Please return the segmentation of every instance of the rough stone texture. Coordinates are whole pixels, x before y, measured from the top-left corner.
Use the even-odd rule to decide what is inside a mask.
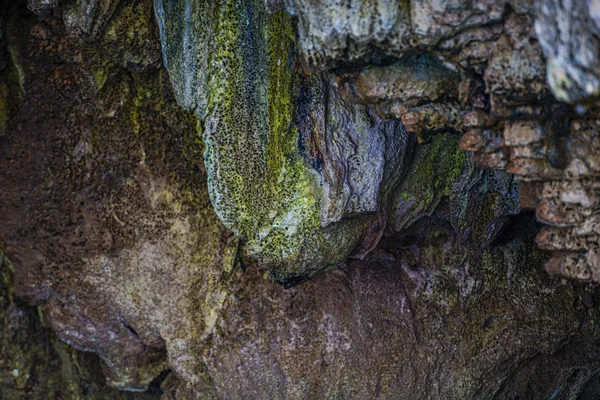
[[[565,1],[545,0],[536,3],[536,17],[535,30],[547,59],[548,82],[555,96],[560,100],[571,102],[577,102],[600,95],[600,68],[597,61],[600,56],[600,25],[598,19],[598,14],[600,7],[597,1]]]
[[[436,216],[445,220],[451,225],[459,240],[468,247],[478,248],[489,245],[503,228],[509,217],[518,214],[521,210],[519,191],[520,183],[506,173],[495,171],[484,171],[474,166],[470,154],[458,147],[459,137],[445,133],[434,136],[418,147],[408,175],[398,190],[388,224],[390,232],[398,232],[414,224],[425,216]]]
[[[371,103],[381,116],[400,118],[408,130],[417,134],[421,142],[427,141],[427,135],[441,131],[457,131],[463,134],[462,147],[475,153],[473,159],[478,166],[510,172],[528,183],[522,186],[527,193],[527,207],[536,208],[538,220],[551,226],[540,231],[537,243],[543,248],[557,251],[547,266],[549,271],[581,279],[600,280],[600,265],[596,217],[598,206],[598,171],[597,98],[598,4],[594,1],[567,2],[541,1],[534,4],[517,2],[421,2],[309,2],[285,1],[286,10],[298,18],[298,42],[307,63],[318,69],[336,68],[341,87],[356,101]],[[556,182],[559,188],[575,185],[587,194],[583,198],[564,198],[561,188],[550,194],[543,188]],[[588,103],[571,107],[556,100]],[[377,64],[364,67],[365,61]]]
[[[505,170],[518,176],[528,183],[524,185],[527,207],[537,209],[537,219],[548,226],[539,233],[537,240],[540,247],[556,252],[546,266],[549,272],[580,279],[599,280],[598,239],[595,216],[599,201],[596,194],[599,183],[597,163],[598,151],[598,138],[597,129],[599,117],[596,105],[570,107],[547,98],[547,90],[536,84],[532,85],[532,78],[524,79],[526,74],[518,73],[519,85],[510,84],[512,94],[508,96],[502,93],[491,92],[491,111],[494,118],[484,118],[476,124],[470,124],[462,142],[464,148],[476,152],[476,160],[484,167]],[[532,65],[544,65],[542,56],[530,53],[525,59],[525,54],[518,55]],[[553,94],[560,99],[573,101],[560,92],[554,85],[549,65],[549,81]],[[538,23],[536,30],[541,41],[550,40],[546,31],[539,32],[546,25]],[[487,88],[494,87],[494,77],[487,72],[485,76]],[[531,96],[525,96],[519,92],[519,86],[528,83],[522,86]],[[537,70],[539,77],[534,80],[539,82],[543,75],[536,68],[528,68],[529,72]],[[569,93],[582,99],[574,87]],[[518,42],[514,42],[515,51],[519,49]],[[524,26],[517,31],[527,32]],[[534,35],[529,28],[528,36]],[[496,61],[491,58],[490,65]]]
[[[388,118],[397,118],[401,119],[406,129],[419,135],[423,132],[441,130],[456,129],[461,122],[459,101],[461,89],[461,75],[456,71],[445,66],[441,60],[431,53],[425,53],[417,56],[413,55],[406,56],[388,66],[369,66],[359,72],[341,73],[339,79],[340,85],[348,95],[356,101],[374,105],[378,113]]]
[[[106,24],[114,13],[119,0],[77,0],[67,6],[63,16],[65,26],[68,32],[72,35],[84,38],[88,38],[93,40],[99,38],[103,31]]]
[[[305,59],[309,64],[318,68],[326,68],[383,60],[389,57],[398,58],[417,49],[422,50],[440,45],[455,53],[462,50],[473,53],[473,45],[482,38],[486,39],[493,32],[495,24],[501,23],[506,9],[510,8],[521,14],[531,11],[532,6],[530,1],[517,1],[495,0],[476,1],[464,0],[455,1],[417,0],[381,0],[377,1],[357,0],[329,0],[316,2],[308,0],[283,0],[286,10],[298,18],[298,42]]]
[[[195,111],[201,118],[205,118],[208,106],[209,86],[208,66],[209,60],[209,53],[213,50],[215,16],[215,7],[213,2],[205,2],[201,0],[170,1],[154,0],[154,6],[160,29],[164,67],[169,71],[173,89],[179,105],[188,110]],[[195,30],[196,26],[205,28]]]
[[[261,1],[227,1],[207,3],[176,1],[157,1],[156,6],[161,32],[165,62],[182,107],[195,109],[200,118],[206,117],[203,136],[206,146],[205,158],[210,196],[215,210],[226,226],[243,239],[245,251],[262,265],[271,269],[274,278],[285,283],[293,283],[312,276],[342,261],[358,246],[360,256],[374,246],[382,232],[379,221],[383,219],[390,192],[402,176],[412,150],[412,138],[397,120],[383,121],[367,106],[349,103],[340,96],[334,84],[324,77],[307,77],[298,65],[293,48],[293,33],[289,16],[282,12],[269,15]]]
[[[597,306],[592,306],[593,289],[550,278],[540,267],[544,256],[529,239],[517,239],[500,248],[486,250],[478,254],[463,247],[448,223],[435,217],[420,221],[365,258],[292,289],[284,290],[271,282],[257,269],[248,270],[214,335],[206,361],[213,388],[193,391],[193,398],[394,398],[552,398],[573,398],[585,389],[597,396],[598,342],[595,338]],[[510,233],[513,239],[520,234]]]
[[[598,280],[599,112],[593,98],[573,108],[556,100],[546,82],[546,62],[533,25],[542,18],[530,3],[495,1],[332,2],[282,1],[171,1],[93,1],[21,0],[0,6],[0,244],[14,266],[14,284],[5,258],[0,265],[0,398],[158,398],[168,399],[213,398],[528,398],[599,398],[599,292],[594,285],[549,276],[543,269],[584,280]],[[260,259],[260,235],[277,221],[293,229],[298,226],[279,212],[301,201],[312,202],[310,226],[316,230],[277,249],[304,244],[297,253],[306,260],[277,269]],[[230,204],[213,211],[218,186],[233,192],[244,205],[262,205],[264,194],[285,193],[240,230],[242,247],[219,219]],[[291,285],[328,267],[336,259],[340,267],[287,290],[273,281],[272,276]],[[227,224],[236,227],[247,217],[237,210]],[[226,180],[237,176],[248,185],[240,190]],[[203,163],[202,132],[207,142],[208,172]],[[167,68],[160,67],[160,29]],[[591,1],[587,3],[590,21],[598,20]],[[564,18],[581,16],[563,6]],[[306,197],[301,183],[313,184]],[[150,392],[116,392],[115,388]],[[503,171],[482,171],[479,166]]]
[[[49,17],[44,25],[15,5],[6,31],[12,58],[5,68],[23,73],[11,90],[25,93],[23,104],[11,117],[0,149],[0,186],[12,189],[0,193],[0,214],[4,215],[0,235],[6,254],[16,266],[15,291],[17,296],[43,308],[49,322],[60,338],[83,350],[96,352],[102,358],[111,386],[142,390],[167,366],[192,383],[202,378],[202,363],[194,350],[209,336],[226,294],[223,286],[235,281],[236,240],[225,230],[210,207],[201,159],[203,147],[197,136],[195,118],[179,109],[173,100],[166,72],[146,63],[123,62],[123,54],[131,54],[130,60],[138,60],[159,49],[153,17],[147,2],[130,4],[146,27],[136,32],[151,36],[134,42],[128,34],[115,45],[112,30],[131,23],[128,5],[115,14],[121,19],[112,21],[104,36],[96,44],[86,44],[62,34],[61,16]]]
[[[4,399],[92,398],[97,399],[147,399],[158,398],[155,393],[137,394],[120,392],[106,385],[103,375],[99,358],[95,354],[78,351],[58,339],[55,333],[42,323],[45,317],[40,310],[27,305],[15,298],[12,283],[14,273],[13,266],[0,254],[0,396]]]

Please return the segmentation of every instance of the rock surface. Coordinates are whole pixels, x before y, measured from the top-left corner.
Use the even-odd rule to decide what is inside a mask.
[[[385,218],[388,197],[403,174],[411,153],[412,140],[398,120],[383,121],[367,106],[348,103],[338,94],[334,84],[326,77],[306,77],[296,59],[291,19],[282,12],[269,15],[261,1],[226,1],[206,3],[189,1],[156,1],[165,62],[181,105],[196,112],[200,118],[205,118],[203,137],[206,147],[205,159],[211,200],[217,214],[227,227],[243,238],[246,252],[272,271],[273,277],[284,284],[308,278],[342,261],[357,247],[368,249],[377,243],[370,238],[381,234],[377,221]]]
[[[572,284],[553,281],[538,267],[542,254],[529,244],[517,240],[499,250],[488,250],[476,257],[460,246],[451,228],[441,221],[423,220],[427,228],[412,230],[366,258],[288,291],[282,290],[255,271],[249,271],[217,329],[206,362],[213,386],[210,391],[195,392],[196,398],[328,398],[333,397],[394,399],[399,398],[549,398],[554,395],[564,398],[575,396],[587,385],[597,394],[598,342],[590,339],[595,336],[597,307],[586,308],[579,296],[587,296]],[[435,232],[435,243],[426,238]]]
[[[15,398],[228,398],[598,398],[600,361],[599,295],[595,285],[549,276],[546,270],[586,281],[600,281],[598,230],[599,113],[593,85],[597,19],[596,3],[424,1],[184,0],[28,0],[0,4],[0,249],[0,398]],[[576,56],[564,52],[576,37],[588,51]],[[559,82],[561,67],[568,79]]]
[[[99,42],[85,44],[60,32],[61,17],[43,23],[15,6],[6,31],[13,55],[9,69],[23,72],[22,86],[10,89],[26,93],[17,113],[13,115],[3,140],[0,161],[0,183],[8,189],[0,194],[0,206],[3,222],[0,235],[7,255],[16,266],[15,289],[17,296],[43,308],[49,322],[60,338],[82,350],[96,352],[104,362],[110,385],[121,388],[144,389],[160,373],[170,367],[191,382],[200,380],[202,366],[194,351],[210,334],[227,293],[223,287],[235,281],[237,242],[224,228],[210,207],[202,163],[202,143],[197,139],[195,117],[180,110],[174,102],[167,75],[155,65],[123,63],[121,48],[136,56],[160,51],[152,12],[138,15],[148,26],[136,33],[152,35],[136,44],[152,43],[138,54],[127,36],[115,46],[110,28]],[[152,10],[149,3],[137,2],[131,8]],[[123,24],[131,23],[124,8],[118,14]]]
[[[298,42],[306,62],[317,68],[330,68],[384,60],[389,57],[397,58],[410,53],[417,49],[421,51],[440,47],[455,53],[478,45],[481,40],[489,40],[497,24],[501,24],[508,9],[513,10],[520,15],[532,11],[532,1],[487,0],[474,2],[466,0],[451,1],[419,0],[380,0],[376,1],[360,0],[328,0],[316,2],[308,0],[280,0],[286,10],[298,18]]]
[[[599,281],[600,277],[600,253],[596,217],[598,206],[598,138],[597,71],[597,2],[564,2],[544,1],[532,3],[497,1],[471,3],[414,1],[408,2],[321,2],[317,5],[305,1],[282,1],[287,11],[298,17],[298,42],[306,62],[316,69],[335,68],[342,85],[353,98],[373,105],[379,114],[388,118],[400,118],[407,129],[422,138],[431,132],[447,130],[462,132],[462,147],[475,153],[474,160],[479,167],[511,172],[527,183],[522,185],[527,207],[536,208],[538,220],[550,226],[540,232],[538,243],[543,248],[556,251],[547,265],[548,271],[574,278]],[[571,187],[580,189],[573,196],[563,192]],[[585,104],[570,105],[557,101],[580,102]],[[377,64],[364,67],[365,61]]]
[[[545,54],[548,58],[547,63],[548,82],[558,100],[570,102],[582,101],[590,97],[597,97],[600,93],[600,70],[596,61],[600,55],[599,44],[600,22],[598,15],[600,4],[593,0],[560,2],[551,0],[536,3],[536,17],[535,30]]]
[[[0,356],[0,394],[7,399],[87,398],[102,399],[122,399],[133,398],[142,399],[146,396],[132,396],[107,386],[103,377],[100,360],[96,355],[79,351],[59,340],[54,332],[42,323],[44,316],[40,310],[23,303],[14,297],[13,282],[14,271],[12,266],[4,256],[0,256]]]

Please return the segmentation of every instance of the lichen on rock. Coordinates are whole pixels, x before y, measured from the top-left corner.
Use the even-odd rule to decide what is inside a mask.
[[[150,5],[134,3],[120,6],[101,37],[93,41],[80,39],[52,26],[61,26],[62,13],[46,14],[48,26],[16,5],[6,28],[6,38],[22,67],[23,79],[8,79],[9,89],[17,94],[23,85],[24,103],[13,108],[0,160],[2,185],[12,190],[1,194],[0,209],[4,217],[1,237],[7,253],[16,267],[15,294],[45,311],[46,322],[60,338],[78,349],[98,354],[109,384],[120,389],[143,390],[160,374],[170,368],[191,382],[199,382],[204,375],[199,349],[210,336],[227,296],[229,286],[239,273],[236,239],[224,228],[210,206],[202,161],[203,145],[196,135],[197,120],[175,104],[166,72],[155,61],[161,56]],[[122,36],[114,32],[130,32],[132,16],[137,13],[135,34]]]
[[[588,281],[599,281],[600,115],[594,83],[598,12],[596,2],[373,0],[154,0],[26,0],[0,3],[0,216],[0,325],[0,398],[218,399],[223,398],[541,398],[598,398],[600,369],[599,289]],[[555,85],[558,75],[552,64],[568,72],[566,84]]]
[[[419,219],[433,215],[443,218],[449,222],[461,241],[473,246],[489,245],[503,228],[510,216],[517,215],[521,210],[519,195],[520,182],[504,172],[494,171],[484,171],[474,166],[471,155],[458,146],[459,138],[448,133],[441,133],[430,138],[419,146],[409,173],[398,190],[388,224],[390,229],[397,232],[409,227]]]
[[[404,170],[403,165],[410,158],[411,140],[399,121],[383,121],[366,106],[352,104],[342,98],[330,79],[306,76],[297,60],[291,18],[283,12],[268,14],[262,2],[222,1],[210,5],[179,2],[157,2],[156,10],[162,31],[164,59],[180,103],[205,118],[203,136],[206,147],[205,160],[212,203],[221,220],[244,240],[247,253],[272,270],[274,277],[283,282],[306,278],[340,262],[358,246],[367,229],[385,210],[388,193]],[[193,15],[200,15],[205,24],[192,23]],[[184,12],[185,20],[177,16],[176,11]],[[199,98],[190,89],[202,92]],[[169,23],[178,17],[179,23]]]

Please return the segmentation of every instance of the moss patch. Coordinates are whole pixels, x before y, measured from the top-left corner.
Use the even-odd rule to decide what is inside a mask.
[[[442,133],[432,137],[430,142],[418,146],[415,158],[407,176],[395,201],[392,214],[392,226],[398,231],[408,226],[421,217],[432,214],[442,199],[450,195],[458,184],[459,186],[466,175],[470,173],[470,168],[467,168],[470,161],[468,154],[458,146],[459,137],[448,133]]]
[[[208,115],[205,123],[204,138],[206,144],[205,161],[208,173],[210,195],[216,211],[224,223],[245,240],[248,253],[261,261],[263,265],[279,271],[284,275],[300,275],[307,272],[306,268],[320,269],[339,260],[333,248],[339,244],[331,235],[322,231],[319,225],[318,187],[315,177],[297,149],[298,133],[293,123],[296,110],[296,101],[299,71],[294,50],[295,41],[291,17],[286,13],[267,14],[262,1],[241,2],[232,0],[219,2],[215,9],[215,50],[209,62],[211,81],[208,103]],[[349,239],[343,246],[346,255],[353,243]]]

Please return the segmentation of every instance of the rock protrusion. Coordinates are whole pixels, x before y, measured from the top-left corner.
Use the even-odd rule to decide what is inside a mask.
[[[382,226],[377,233],[376,222],[385,214],[391,190],[397,185],[410,158],[413,140],[398,120],[383,121],[369,106],[351,103],[340,94],[333,81],[325,76],[309,76],[302,70],[295,51],[295,37],[290,16],[283,12],[268,14],[262,1],[226,1],[211,3],[157,1],[156,6],[163,46],[164,59],[180,103],[205,119],[203,137],[206,147],[205,158],[211,200],[220,219],[243,240],[245,251],[270,270],[279,282],[292,282],[309,277],[342,261],[357,247],[366,248],[360,242],[371,241],[383,231]]]

